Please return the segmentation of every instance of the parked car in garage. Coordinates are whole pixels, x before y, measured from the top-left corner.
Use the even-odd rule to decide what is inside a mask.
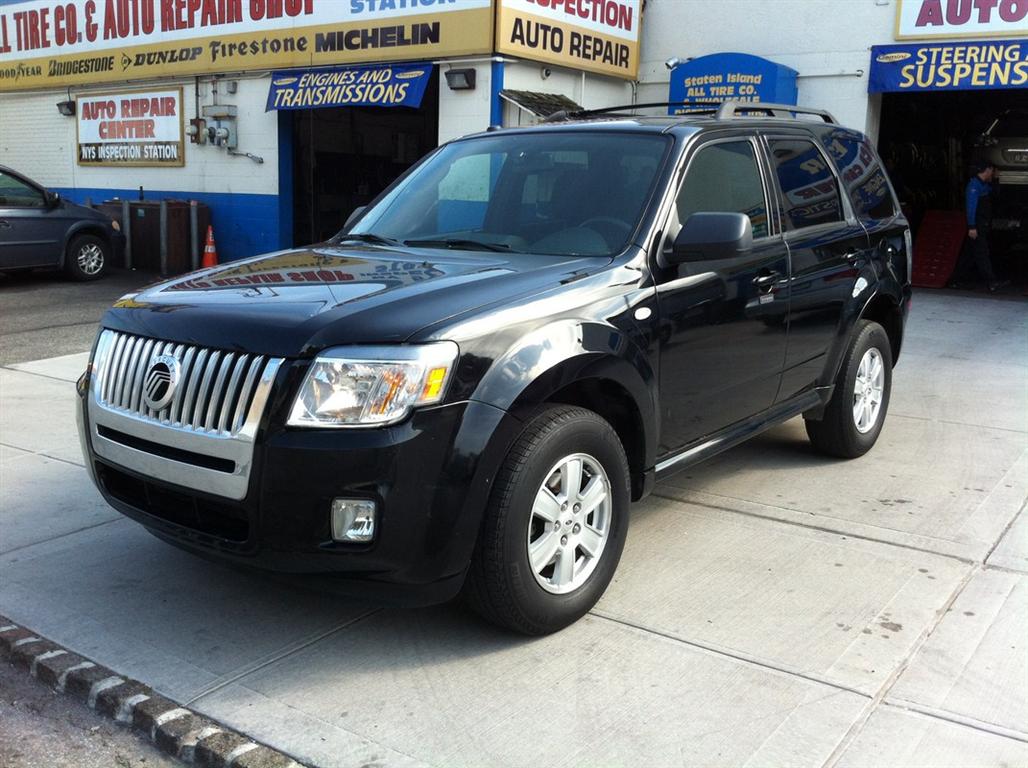
[[[1028,185],[1028,110],[1018,109],[1010,109],[999,114],[977,141],[981,158],[993,164],[997,172],[997,179],[1003,186]]]
[[[118,224],[101,212],[71,202],[10,168],[0,166],[0,272],[41,268],[63,269],[70,278],[82,281],[98,279],[106,272],[123,241]]]

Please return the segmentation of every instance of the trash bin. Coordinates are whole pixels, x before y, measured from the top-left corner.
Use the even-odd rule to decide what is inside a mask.
[[[170,275],[176,275],[192,270],[192,254],[190,214],[191,201],[170,199],[165,201],[155,200],[129,201],[129,224],[123,221],[123,204],[121,200],[105,200],[97,208],[118,222],[127,236],[126,265],[131,252],[131,264],[133,268]],[[206,204],[197,202],[196,254],[202,255],[207,227],[211,224],[211,210]],[[162,227],[161,222],[162,202],[165,206],[167,221],[166,261],[162,269],[161,246]]]

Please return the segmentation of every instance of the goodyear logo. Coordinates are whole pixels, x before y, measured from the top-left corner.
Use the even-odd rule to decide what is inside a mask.
[[[895,53],[881,54],[874,60],[879,63],[893,63],[909,59],[913,55],[909,52],[893,52]]]
[[[272,78],[265,110],[290,110],[345,106],[419,107],[433,70],[432,66],[418,65],[328,68],[275,72]]]

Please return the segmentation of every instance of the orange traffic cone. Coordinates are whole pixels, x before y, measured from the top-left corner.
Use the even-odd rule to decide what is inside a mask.
[[[213,232],[213,228],[210,224],[207,230],[206,239],[202,261],[202,268],[210,268],[218,265],[218,259]]]

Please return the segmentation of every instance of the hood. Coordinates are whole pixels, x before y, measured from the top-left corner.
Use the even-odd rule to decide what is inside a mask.
[[[286,357],[310,354],[334,345],[405,342],[419,330],[491,305],[504,305],[553,286],[598,259],[498,253],[322,244],[230,263],[156,284],[120,299],[103,319],[103,327],[168,340]]]

